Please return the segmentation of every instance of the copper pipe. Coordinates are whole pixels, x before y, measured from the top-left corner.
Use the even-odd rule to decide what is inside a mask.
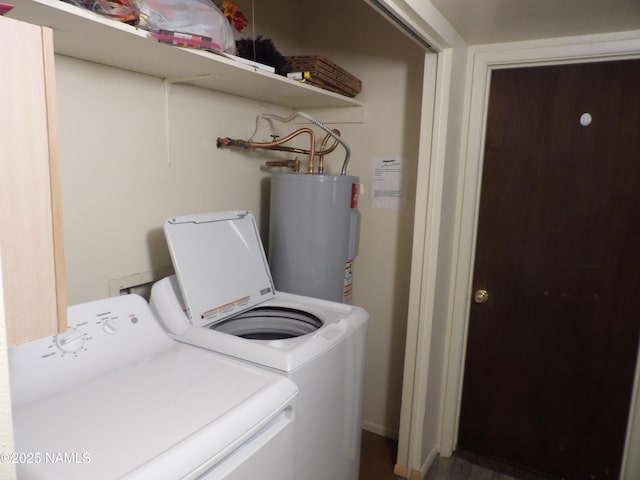
[[[318,163],[318,174],[324,174],[324,155],[329,153],[333,151],[337,146],[339,142],[335,139],[333,145],[328,149],[317,153],[319,158]],[[321,147],[324,147],[329,138],[334,138],[330,134],[326,134],[321,143]],[[339,136],[340,136],[340,131],[337,129],[333,129],[332,132]]]
[[[229,146],[234,147],[249,148],[247,141],[239,139],[232,139],[228,137],[217,139],[217,147],[221,148]],[[276,151],[282,151],[301,154],[305,155],[309,155],[310,151],[305,149],[294,147],[289,147],[280,145],[278,146],[263,147],[257,146],[251,148],[261,148]],[[327,155],[335,150],[339,142],[336,140],[328,149],[315,152],[315,156],[319,157]]]
[[[286,137],[272,142],[255,142],[238,139],[232,139],[228,137],[217,139],[217,147],[220,148],[230,146],[245,148],[256,148],[302,154],[310,156],[310,161],[309,172],[313,174],[313,158],[318,157],[318,174],[324,174],[324,157],[335,150],[340,142],[337,138],[329,148],[320,151],[308,150],[302,148],[283,146],[282,144],[301,133],[309,133],[307,129],[303,128],[295,131]],[[321,143],[321,147],[324,147],[329,139],[334,136],[327,134]],[[337,129],[330,130],[339,137],[342,133]],[[290,165],[273,164],[271,165],[268,161],[267,166],[288,166],[291,169]],[[315,138],[312,134],[312,140]]]
[[[266,119],[275,119],[282,122],[288,122],[297,117],[303,117],[332,136],[334,135],[331,130],[325,125],[306,113],[301,111],[298,111],[286,118],[271,114],[262,114],[262,117]],[[335,139],[345,148],[345,158],[342,166],[341,175],[346,175],[351,152],[349,147],[340,136],[335,136]]]
[[[279,146],[265,148],[273,151],[281,151],[300,154],[307,155],[309,154],[309,150],[295,147]],[[332,152],[338,146],[336,141],[336,146],[332,145],[329,149],[321,151],[315,151],[315,157],[319,157],[321,155],[326,155]]]
[[[218,138],[217,145],[219,148],[223,146],[237,146],[245,148],[251,148],[274,149],[282,144],[303,133],[308,133],[310,136],[310,148],[308,152],[309,157],[308,168],[308,173],[313,174],[314,170],[315,142],[315,134],[313,130],[307,127],[303,127],[278,140],[274,140],[273,142],[256,142],[240,140],[236,140],[228,138]]]

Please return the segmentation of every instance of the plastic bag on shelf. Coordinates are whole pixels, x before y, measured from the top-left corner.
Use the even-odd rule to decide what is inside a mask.
[[[191,46],[204,47],[209,49],[218,50],[231,54],[235,54],[235,40],[231,28],[227,19],[211,0],[133,0],[140,17],[139,27],[152,32],[157,39],[168,42],[167,32],[175,32],[181,35],[193,35],[198,41],[191,44]]]

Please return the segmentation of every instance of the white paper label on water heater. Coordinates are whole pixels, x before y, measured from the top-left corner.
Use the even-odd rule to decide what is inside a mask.
[[[403,206],[405,196],[404,192],[403,169],[402,160],[398,158],[388,157],[377,157],[372,160],[372,166],[370,196],[371,208],[395,209],[399,209]]]

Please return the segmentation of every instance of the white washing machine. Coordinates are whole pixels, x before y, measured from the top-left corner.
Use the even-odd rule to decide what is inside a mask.
[[[20,345],[9,350],[10,379],[16,452],[4,452],[2,461],[16,462],[19,480],[179,480],[196,479],[201,480],[294,479],[294,449],[297,387],[289,380],[218,354],[190,347],[173,340],[161,329],[144,299],[135,294],[69,307],[69,329],[65,333]]]
[[[308,297],[276,292],[253,216],[246,210],[195,215],[171,219],[165,223],[165,231],[176,274],[156,282],[152,288],[150,304],[169,333],[177,340],[243,360],[293,379],[299,389],[297,420],[296,475],[297,480],[358,480],[366,338],[368,315],[362,308]]]

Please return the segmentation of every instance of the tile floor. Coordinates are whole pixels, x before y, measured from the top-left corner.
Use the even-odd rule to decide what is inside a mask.
[[[438,457],[427,474],[424,480],[550,480],[529,472],[525,472],[462,452],[450,458]],[[400,480],[393,473],[397,455],[397,441],[363,430],[361,452],[359,480]]]

